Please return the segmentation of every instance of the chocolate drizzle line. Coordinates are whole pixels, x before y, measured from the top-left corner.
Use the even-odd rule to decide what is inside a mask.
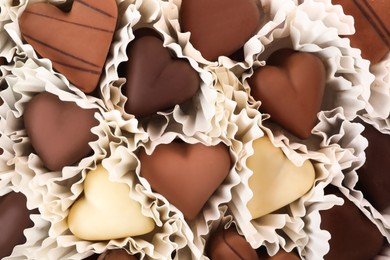
[[[74,69],[80,70],[84,72],[92,73],[93,74],[100,75],[100,72],[99,71],[91,70],[77,66],[68,64],[66,63],[52,60],[52,63],[54,63]]]
[[[103,28],[96,27],[84,24],[73,22],[61,19],[44,14],[31,11],[27,10],[24,12],[34,15],[39,16],[50,19],[66,23],[78,26],[83,27],[94,30],[96,30],[109,33],[113,33],[113,31],[112,30],[108,30]]]
[[[226,231],[224,228],[222,233],[223,235],[223,239],[225,243],[237,256],[238,257],[242,260],[246,260],[236,251],[238,250],[236,250],[230,245],[225,236],[225,231]]]
[[[31,40],[36,42],[46,47],[51,49],[64,55],[72,58],[94,67],[99,68],[99,66],[81,58],[75,56],[62,50],[55,47],[37,39],[25,33],[23,33],[23,37],[28,38]]]
[[[367,2],[366,0],[363,0],[364,4],[368,10],[368,11],[366,10],[358,0],[353,0],[355,4],[367,19],[373,27],[374,29],[386,45],[389,46],[390,44],[388,39],[389,35],[389,32],[386,27],[382,22],[381,20]],[[369,10],[370,13],[368,13]]]
[[[115,17],[108,13],[96,7],[90,5],[82,0],[74,0],[78,2],[86,7],[87,7],[93,10],[102,14],[111,18],[115,18]]]

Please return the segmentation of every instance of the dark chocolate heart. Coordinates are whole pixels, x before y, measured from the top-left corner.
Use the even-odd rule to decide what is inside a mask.
[[[24,115],[24,123],[33,148],[44,163],[47,168],[51,170],[61,170],[64,166],[68,166],[72,165],[91,153],[92,150],[88,143],[97,139],[95,135],[91,132],[91,128],[98,125],[98,121],[94,118],[94,114],[99,110],[93,109],[82,109],[74,103],[61,101],[58,97],[50,93],[44,92],[33,97],[30,102],[26,105]]]
[[[223,181],[230,172],[231,164],[230,154],[226,146],[222,144],[215,146],[206,146],[202,144],[175,143],[158,145],[151,155],[147,155],[144,150],[141,150],[139,157],[141,164],[141,176],[147,180],[155,191],[161,194],[171,203],[183,212],[186,219],[191,220],[195,218],[210,197]]]
[[[19,21],[21,33],[23,37],[42,57],[50,59],[54,68],[65,76],[71,82],[83,91],[90,94],[97,86],[109,50],[116,25],[118,12],[115,0],[74,0],[71,11],[67,13],[53,5],[48,3],[35,3],[28,6],[21,16]]]
[[[189,31],[191,34],[190,41],[195,48],[201,52],[202,56],[208,60],[213,61],[222,55],[229,56],[239,49],[255,34],[259,27],[261,16],[259,9],[255,0],[185,0],[181,2],[180,13],[180,20],[181,28],[183,32]]]
[[[25,196],[21,193],[11,192],[1,197],[0,198],[0,229],[1,233],[0,238],[0,258],[8,256],[12,253],[13,249],[16,245],[23,244],[26,240],[23,231],[28,228],[33,226],[33,223],[30,218],[30,214],[35,212],[28,210],[26,205],[27,201]]]
[[[293,51],[289,49],[282,49],[272,54],[267,61],[267,65],[256,70],[253,75],[249,80],[249,84],[251,88],[251,93],[254,98],[261,101],[261,105],[260,110],[270,114],[273,120],[300,138],[306,138],[310,137],[312,128],[314,127],[321,105],[325,86],[325,68],[321,60],[313,54]]]
[[[340,192],[332,187],[328,187],[325,193],[331,193],[343,198],[345,203],[341,206],[335,206],[328,210],[320,211],[321,217],[321,229],[327,230],[331,234],[331,238],[329,242],[330,248],[329,252],[325,255],[324,259],[329,260],[339,259],[348,260],[360,260],[373,259],[381,250],[384,242],[384,238],[376,226],[350,201]]]
[[[163,47],[163,41],[155,34],[150,30],[145,29],[136,32],[136,38],[134,42],[130,44],[127,50],[129,61],[125,69],[127,80],[124,91],[128,99],[125,106],[125,111],[138,117],[147,116],[173,107],[177,104],[180,104],[189,99],[196,93],[200,86],[200,81],[198,73],[192,68],[188,62],[183,59],[175,59],[171,57],[168,49]]]
[[[366,160],[363,166],[357,170],[359,180],[356,188],[361,190],[363,192],[364,196],[378,211],[382,211],[390,207],[390,135],[383,134],[372,126],[364,122],[365,129],[362,134],[368,141],[368,146],[365,151],[366,156]]]

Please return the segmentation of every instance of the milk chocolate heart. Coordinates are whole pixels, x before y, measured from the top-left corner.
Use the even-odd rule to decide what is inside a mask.
[[[368,141],[368,146],[365,151],[366,156],[366,160],[363,166],[357,170],[359,180],[356,188],[361,190],[363,192],[364,196],[377,210],[382,211],[390,207],[390,135],[383,134],[369,124],[364,123],[365,129],[362,134]]]
[[[26,240],[23,232],[25,229],[33,226],[33,223],[30,218],[30,214],[35,213],[27,209],[26,205],[27,201],[25,196],[21,193],[11,192],[1,197],[0,198],[0,229],[1,233],[0,238],[0,258],[8,256],[12,253],[13,249],[16,245],[23,244]]]
[[[84,194],[72,206],[69,212],[68,219],[69,230],[77,237],[81,239],[93,241],[117,239],[145,234],[151,232],[155,226],[155,222],[150,218],[142,214],[141,209],[141,204],[137,201],[133,200],[129,195],[130,189],[127,184],[109,181],[109,172],[100,164],[96,169],[89,172],[88,173],[84,182]]]
[[[191,220],[195,218],[210,197],[223,181],[230,172],[231,164],[230,154],[227,148],[223,143],[216,146],[206,146],[202,144],[171,143],[157,146],[152,155],[147,155],[143,149],[140,153],[139,157],[141,164],[141,176],[147,179],[153,189],[164,196],[171,203],[183,212],[186,219]]]
[[[313,54],[307,53],[297,52],[287,49],[282,49],[272,54],[267,61],[267,65],[256,70],[248,82],[251,88],[251,93],[254,98],[262,102],[260,110],[270,114],[273,120],[300,138],[306,138],[310,137],[312,128],[314,127],[317,118],[316,116],[320,109],[324,92],[326,79],[325,68],[321,60]]]
[[[124,91],[128,99],[125,107],[125,111],[138,117],[147,116],[173,107],[177,104],[180,104],[189,99],[196,93],[200,86],[200,81],[198,73],[192,68],[188,62],[183,59],[176,59],[172,58],[168,49],[163,47],[163,41],[153,31],[146,29],[136,31],[136,38],[134,42],[130,44],[127,51],[129,59],[126,69],[126,78],[127,80]]]
[[[69,81],[86,93],[92,92],[97,86],[111,43],[117,20],[117,6],[115,0],[74,0],[73,5],[70,12],[66,13],[53,5],[48,3],[35,3],[28,6],[21,16],[19,21],[21,33],[23,37],[42,57],[50,59],[55,69],[59,72],[66,76]]]
[[[253,219],[263,216],[291,203],[302,196],[309,191],[314,184],[315,175],[315,171],[311,162],[307,160],[299,167],[292,163],[284,154],[280,148],[275,147],[267,137],[263,137],[253,142],[254,154],[247,159],[247,167],[253,171],[253,175],[249,179],[248,183],[253,193],[253,198],[249,201],[247,205]]]
[[[61,101],[58,97],[50,93],[44,92],[32,98],[30,102],[26,105],[24,115],[24,124],[31,143],[35,151],[49,170],[60,170],[65,166],[70,166],[90,154],[92,150],[88,143],[92,141],[96,140],[96,136],[91,132],[91,128],[98,125],[98,121],[94,118],[94,114],[99,110],[93,109],[82,109],[74,103]]]
[[[384,238],[378,229],[355,205],[339,192],[332,188],[327,188],[326,193],[330,192],[344,199],[344,204],[341,206],[335,206],[328,210],[320,211],[321,217],[321,228],[328,231],[331,235],[329,252],[325,255],[324,259],[327,260],[341,259],[346,260],[361,260],[372,259],[379,254],[384,244]]]
[[[258,6],[255,0],[183,0],[180,9],[180,20],[181,28],[183,32],[189,31],[191,34],[190,41],[195,48],[201,52],[202,56],[208,60],[213,61],[222,55],[229,56],[242,47],[258,30],[261,18],[261,14]]]

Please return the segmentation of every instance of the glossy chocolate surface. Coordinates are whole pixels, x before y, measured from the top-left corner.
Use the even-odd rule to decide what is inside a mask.
[[[25,237],[23,233],[24,230],[33,226],[33,223],[30,218],[30,214],[32,214],[32,211],[28,210],[26,206],[26,197],[21,193],[11,192],[1,197],[0,198],[0,258],[8,256],[12,253],[14,247],[21,244],[25,243]]]
[[[200,51],[203,57],[211,61],[215,61],[220,55],[229,56],[238,50],[256,33],[259,28],[260,21],[262,16],[255,0],[185,0],[181,2],[180,15],[180,23],[182,32],[191,32],[190,42],[196,49]]]
[[[310,53],[298,52],[288,49],[282,49],[273,53],[269,58],[266,66],[258,68],[248,82],[251,88],[251,95],[257,100],[261,101],[260,111],[271,114],[271,120],[275,121],[298,137],[304,139],[310,137],[311,131],[317,120],[317,114],[320,110],[325,87],[326,75],[324,64],[318,57]]]
[[[365,129],[362,134],[368,141],[368,146],[365,151],[366,156],[366,160],[363,166],[357,170],[359,180],[356,188],[362,191],[365,197],[378,211],[382,211],[390,207],[390,135],[386,134],[383,134],[372,126],[364,122]]]
[[[221,184],[229,173],[231,168],[231,160],[228,148],[223,143],[216,146],[206,146],[200,143],[192,144],[174,142],[174,143],[159,145],[150,156],[143,149],[140,151],[139,158],[141,165],[140,175],[146,179],[150,184],[153,190],[161,194],[171,203],[183,212],[184,216],[187,220],[191,220],[195,218],[210,197]]]
[[[172,56],[168,48],[164,48],[162,39],[156,33],[149,29],[142,29],[135,32],[136,38],[128,47],[127,52],[129,59],[125,69],[126,84],[124,87],[124,93],[128,99],[125,106],[125,111],[138,117],[142,117],[151,115],[157,112],[173,108],[175,105],[180,104],[192,98],[200,86],[200,81],[199,74],[191,66],[186,59],[177,59]]]
[[[384,243],[384,239],[378,228],[361,212],[357,206],[350,201],[341,193],[334,188],[327,188],[327,193],[331,193],[343,198],[344,200],[344,205],[340,206],[335,206],[328,210],[320,211],[321,217],[321,229],[327,230],[331,234],[330,245],[330,249],[329,253],[325,255],[325,260],[343,259],[344,260],[362,260],[373,259],[374,256],[378,255],[381,250]]]
[[[22,36],[42,57],[50,59],[54,68],[65,76],[71,82],[86,93],[91,93],[97,87],[107,55],[109,50],[116,25],[118,12],[115,0],[74,0],[71,10],[69,12],[65,12],[50,3],[38,3],[30,4],[22,14],[19,21]]]
[[[65,166],[70,166],[79,161],[90,154],[92,150],[88,143],[97,139],[97,136],[91,132],[91,128],[98,125],[98,121],[94,118],[94,113],[99,111],[95,109],[84,109],[72,102],[66,102],[62,101],[55,95],[47,92],[43,92],[32,98],[25,108],[24,115],[24,124],[31,143],[36,153],[42,160],[47,168],[51,170],[60,170]]]
[[[362,50],[362,57],[369,60],[374,64],[381,60],[390,50],[390,16],[389,12],[390,8],[390,1],[386,0],[332,0],[332,4],[340,4],[343,8],[345,13],[354,17],[356,33],[353,35],[347,37],[351,40],[351,46]]]

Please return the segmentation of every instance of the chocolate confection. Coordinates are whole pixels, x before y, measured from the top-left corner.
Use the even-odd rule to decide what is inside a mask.
[[[31,143],[36,153],[41,159],[46,167],[51,170],[60,170],[65,166],[70,166],[79,161],[90,154],[92,150],[88,143],[98,138],[91,132],[91,128],[98,125],[98,121],[94,118],[94,114],[99,111],[96,109],[83,109],[74,103],[61,101],[57,96],[47,92],[43,92],[32,98],[30,102],[26,105],[24,113],[24,124]]]
[[[383,237],[376,226],[350,201],[340,192],[328,187],[326,191],[328,193],[332,193],[344,199],[344,204],[341,206],[335,206],[328,210],[320,211],[321,217],[321,229],[327,230],[331,234],[331,238],[329,242],[330,246],[330,251],[325,256],[325,260],[343,259],[344,260],[362,260],[373,259],[374,256],[378,255],[382,248],[384,241]]]
[[[89,171],[84,181],[84,194],[76,200],[69,210],[68,221],[69,230],[77,237],[83,240],[98,241],[104,240],[119,239],[131,236],[136,236],[146,234],[154,230],[155,226],[153,219],[142,214],[141,204],[129,196],[130,192],[129,186],[125,183],[114,182],[109,180],[109,173],[102,165],[98,165],[96,169]]]
[[[90,93],[97,87],[107,55],[109,50],[116,25],[118,12],[115,0],[74,0],[73,5],[70,12],[66,13],[50,3],[38,3],[30,4],[20,17],[19,23],[22,35],[25,41],[32,45],[33,47],[42,57],[50,59],[54,68],[65,76],[71,82],[86,93]]]
[[[320,59],[314,55],[309,53],[298,52],[288,49],[282,49],[273,53],[269,58],[266,66],[258,68],[248,82],[251,88],[251,93],[254,98],[261,101],[261,105],[260,110],[271,115],[271,119],[290,131],[298,137],[304,139],[310,137],[311,131],[315,124],[317,119],[317,115],[321,106],[325,85],[326,76],[324,65]]]
[[[137,260],[137,257],[133,256],[126,252],[126,250],[122,249],[119,249],[115,250],[109,250],[99,256],[97,260]]]
[[[365,151],[366,157],[365,163],[361,168],[357,170],[359,180],[356,188],[362,191],[365,197],[378,211],[382,211],[386,209],[390,206],[390,135],[383,134],[369,124],[364,123],[365,129],[362,134],[368,141],[368,146]]]
[[[253,141],[253,154],[247,160],[247,166],[254,174],[248,179],[248,184],[253,194],[253,196],[247,205],[253,219],[255,219],[275,211],[287,205],[303,196],[313,187],[315,178],[315,170],[311,161],[307,160],[299,167],[295,165],[292,161],[288,159],[280,148],[274,146],[268,137],[263,137]]]
[[[200,87],[200,79],[198,74],[185,59],[178,59],[171,57],[169,49],[165,48],[160,37],[150,29],[142,29],[135,32],[136,39],[129,46],[127,50],[129,61],[125,69],[127,82],[124,88],[124,92],[128,99],[125,106],[126,112],[134,115],[140,117],[151,115],[159,111],[166,110],[184,102],[189,99],[191,99]]]
[[[221,228],[215,233],[210,237],[208,247],[208,255],[211,260],[221,260],[225,259],[234,260],[239,260],[243,259],[248,260],[259,260],[255,249],[253,249],[243,236],[239,235],[236,230],[234,226],[233,226],[228,229]]]
[[[242,47],[258,30],[262,16],[255,0],[182,0],[179,17],[182,31],[191,33],[190,40],[191,44],[208,60],[213,61],[222,55],[229,56]]]
[[[23,232],[24,230],[33,226],[33,222],[31,221],[30,216],[33,212],[27,209],[26,204],[27,201],[25,196],[21,193],[11,192],[1,197],[0,198],[0,229],[1,233],[0,238],[0,258],[8,256],[12,253],[14,246],[25,243],[25,238]]]
[[[356,33],[353,35],[347,37],[351,40],[351,46],[362,50],[362,57],[369,60],[374,64],[381,60],[390,50],[390,17],[389,13],[390,7],[390,1],[386,0],[332,0],[332,3],[342,5],[345,13],[354,17]]]
[[[195,218],[209,198],[220,185],[229,173],[231,168],[231,160],[228,148],[223,143],[215,146],[206,146],[202,144],[192,144],[173,142],[175,143],[166,144],[157,146],[151,155],[146,154],[144,150],[140,150],[139,159],[141,163],[141,176],[148,180],[153,190],[163,195],[168,201],[181,210],[187,220],[191,220]]]

